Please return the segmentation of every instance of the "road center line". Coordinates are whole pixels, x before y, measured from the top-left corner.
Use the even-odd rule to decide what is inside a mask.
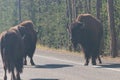
[[[37,57],[46,58],[47,59],[60,61],[70,63],[79,65],[83,65],[85,63],[81,63],[79,62],[80,63],[72,61],[68,60],[64,60],[53,57],[49,57],[40,55],[34,55]],[[89,66],[91,67],[104,69],[109,70],[120,72],[120,69],[108,68],[99,66],[95,65],[97,66]]]

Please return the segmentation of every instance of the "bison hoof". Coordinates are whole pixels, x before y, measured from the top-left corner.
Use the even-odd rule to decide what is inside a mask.
[[[88,63],[85,63],[84,66],[88,66]]]
[[[35,64],[32,58],[31,59],[30,61],[31,65],[35,65]]]
[[[7,80],[7,76],[6,77],[5,75],[4,80]]]
[[[19,77],[17,77],[17,80],[21,80],[21,78]]]
[[[92,65],[96,65],[96,63],[92,63]]]
[[[26,65],[28,64],[24,62],[24,65]]]
[[[31,65],[35,65],[35,63],[33,62],[31,62]]]
[[[100,64],[102,64],[101,60],[99,63]]]

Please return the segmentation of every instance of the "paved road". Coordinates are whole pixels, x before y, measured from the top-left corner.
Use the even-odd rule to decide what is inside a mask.
[[[58,52],[49,50],[41,50],[37,49],[35,53],[34,58],[36,65],[37,66],[32,66],[29,64],[26,66],[24,66],[24,70],[22,74],[21,75],[22,80],[120,80],[120,63],[105,61],[104,60],[102,65],[94,66],[90,65],[88,66],[84,66],[84,60],[81,56],[77,55],[69,54],[62,54],[62,52]],[[3,69],[1,59],[0,57],[0,80],[3,80]],[[8,79],[10,76],[9,74],[9,76]],[[8,80],[10,80],[9,78]]]

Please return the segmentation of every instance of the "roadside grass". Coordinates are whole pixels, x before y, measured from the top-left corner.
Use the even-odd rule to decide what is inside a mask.
[[[72,54],[79,55],[83,55],[83,54],[82,50],[81,52],[77,52],[71,51],[65,49],[61,49],[49,48],[49,47],[38,44],[37,43],[36,47],[42,50],[54,51],[54,52],[66,54]]]
[[[44,50],[51,51],[63,54],[71,54],[80,56],[84,57],[84,55],[83,51],[79,52],[69,51],[70,50],[61,49],[49,48],[49,47],[37,44],[36,47],[39,49]],[[120,63],[120,57],[117,57],[113,58],[110,56],[101,56],[102,60],[103,61],[107,61]]]

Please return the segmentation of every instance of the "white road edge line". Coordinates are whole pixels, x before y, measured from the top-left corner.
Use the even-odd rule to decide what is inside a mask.
[[[34,56],[44,58],[54,60],[65,62],[75,64],[79,65],[83,65],[85,63],[81,63],[79,62],[80,63],[77,62],[66,60],[59,59],[54,57],[50,57],[38,55],[34,55]],[[90,66],[92,67],[104,69],[115,71],[120,72],[120,69],[109,68],[103,67],[105,68],[101,68],[101,66]]]
[[[36,57],[40,57],[48,59],[60,61],[64,62],[71,63],[79,65],[83,65],[83,63],[79,63],[72,61],[59,59],[54,57],[48,57],[39,55],[35,55]]]

